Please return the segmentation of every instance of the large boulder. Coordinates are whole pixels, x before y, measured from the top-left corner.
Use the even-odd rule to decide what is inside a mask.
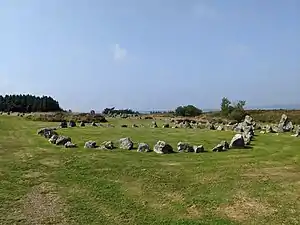
[[[139,143],[138,147],[137,152],[150,152],[150,148],[148,144],[144,143]]]
[[[180,142],[177,144],[177,148],[178,152],[192,152],[194,151],[193,147],[188,144],[189,143]]]
[[[63,121],[61,122],[59,127],[62,128],[67,128],[68,126],[66,121]]]
[[[85,127],[85,123],[83,121],[81,122],[80,123],[80,127]]]
[[[72,120],[70,121],[69,122],[69,127],[76,127],[76,122]]]
[[[96,142],[94,141],[90,141],[92,140],[88,141],[87,141],[84,146],[84,148],[96,148],[97,146]]]
[[[244,138],[242,134],[236,134],[232,139],[229,146],[231,148],[243,148],[245,147],[245,143]]]
[[[158,141],[155,145],[153,150],[155,150],[153,151],[159,154],[164,154],[173,153],[173,148],[168,144],[164,141]]]
[[[293,125],[291,121],[289,121],[288,116],[285,114],[284,113],[281,117],[280,121],[278,125],[278,132],[289,132],[293,130]]]
[[[56,141],[55,144],[58,145],[64,145],[68,142],[71,142],[71,138],[66,136],[59,136]]]
[[[203,146],[204,145],[199,145],[201,146],[193,146],[193,149],[195,153],[198,153],[205,152],[205,150]]]
[[[97,125],[94,121],[93,123],[92,121],[91,126],[95,126],[96,128]]]
[[[55,128],[43,128],[39,130],[38,129],[37,134],[49,139],[50,138],[54,135],[58,135],[56,131],[55,132]]]
[[[229,149],[229,145],[226,141],[222,141],[211,150],[214,152],[220,152],[227,151]]]
[[[122,149],[131,150],[133,147],[133,143],[131,139],[127,137],[123,138],[122,137],[119,141],[120,146],[118,146]]]

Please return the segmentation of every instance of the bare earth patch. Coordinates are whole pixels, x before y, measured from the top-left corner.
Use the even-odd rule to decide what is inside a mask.
[[[222,214],[235,221],[242,222],[248,220],[252,218],[256,218],[262,216],[267,216],[273,213],[274,213],[275,210],[271,208],[268,204],[249,197],[244,193],[240,193],[234,197],[234,201],[230,204],[226,204],[222,205],[218,208],[218,213]]]

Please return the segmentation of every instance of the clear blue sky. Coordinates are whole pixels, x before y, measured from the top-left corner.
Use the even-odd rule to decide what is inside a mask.
[[[246,100],[248,105],[299,104],[300,88],[300,0],[189,0],[185,1],[181,0],[0,0],[0,94],[21,93],[29,93],[39,95],[50,95],[58,100],[63,108],[76,111],[101,110],[105,107],[129,108],[142,110],[163,109],[172,109],[179,105],[193,104],[201,108],[219,108],[221,97],[226,96],[233,100]]]

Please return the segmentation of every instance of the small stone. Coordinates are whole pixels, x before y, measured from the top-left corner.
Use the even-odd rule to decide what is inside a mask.
[[[137,152],[150,152],[150,148],[148,144],[144,143],[139,143],[138,147]]]
[[[87,141],[85,144],[84,148],[96,148],[96,142],[94,141]]]
[[[64,144],[65,148],[75,148],[78,146],[70,141],[68,141],[68,142]]]

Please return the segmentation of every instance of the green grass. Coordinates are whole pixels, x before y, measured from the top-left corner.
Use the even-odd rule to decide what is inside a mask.
[[[116,149],[112,151],[84,149],[84,141],[94,140],[98,143],[109,140],[116,141],[123,137],[130,137],[135,143],[146,142],[152,147],[159,140],[164,140],[175,148],[178,141],[186,141],[192,144],[203,144],[207,151],[224,139],[229,141],[234,133],[222,131],[209,131],[197,129],[180,129],[120,128],[119,124],[150,124],[152,121],[134,120],[112,120],[108,122],[116,124],[116,128],[90,127],[68,128],[57,132],[70,136],[74,142],[80,146],[76,149],[66,149],[48,144],[47,140],[35,134],[36,130],[41,127],[57,125],[56,123],[35,122],[12,116],[0,116],[0,224],[135,224],[281,224],[300,224],[300,139],[284,134],[277,136],[272,134],[258,135],[251,144],[252,149],[240,150],[231,150],[223,153],[183,154],[160,155],[155,153],[141,153]],[[159,126],[164,122],[159,120]]]

